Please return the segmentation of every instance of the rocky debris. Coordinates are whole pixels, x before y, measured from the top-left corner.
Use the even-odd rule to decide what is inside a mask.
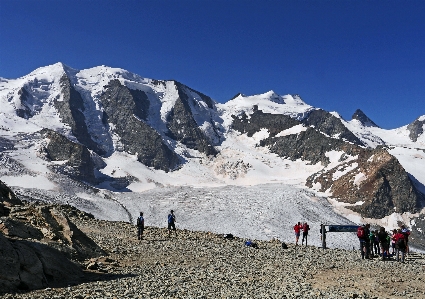
[[[104,107],[103,123],[107,126],[111,125],[113,132],[119,136],[119,141],[122,147],[122,150],[137,156],[138,161],[150,167],[167,171],[173,170],[179,163],[179,156],[171,150],[158,132],[149,126],[146,122],[149,105],[145,92],[132,90],[122,84],[117,80],[111,80],[108,85],[104,86],[105,90],[99,99]]]
[[[249,169],[253,168],[252,167],[249,163],[245,163],[243,160],[239,159],[236,161],[231,161],[225,160],[218,162],[214,164],[214,170],[217,175],[220,175],[224,177],[228,177],[233,180],[243,176],[248,173]]]
[[[378,127],[379,129],[379,126],[374,123],[362,110],[358,109],[357,109],[352,116],[352,119],[355,119],[359,121],[363,126],[374,127]]]
[[[178,237],[168,237],[167,229],[161,228],[147,227],[143,241],[137,241],[135,226],[127,223],[102,221],[69,216],[76,225],[109,253],[108,257],[93,258],[85,261],[84,268],[92,274],[92,281],[67,287],[53,288],[24,292],[6,293],[2,298],[252,298],[401,298],[423,298],[425,294],[425,256],[420,254],[409,254],[405,264],[398,263],[393,260],[383,261],[379,258],[362,260],[358,251],[335,250],[323,250],[319,248],[296,246],[289,244],[287,249],[282,249],[280,241],[255,241],[258,245],[258,249],[244,246],[245,240],[238,238],[226,239],[221,235],[183,230],[178,232]]]
[[[422,116],[407,126],[408,131],[410,132],[409,135],[410,139],[415,142],[417,141],[418,137],[422,135],[424,131],[425,121],[425,117],[423,116]]]
[[[175,102],[174,106],[167,117],[167,127],[169,131],[167,135],[175,140],[179,141],[184,144],[189,148],[194,149],[206,154],[215,156],[218,153],[214,147],[211,141],[198,126],[193,116],[193,113],[190,102],[191,100],[185,91],[186,87],[182,84],[175,82],[179,97]],[[207,102],[209,108],[213,108],[213,103],[211,99],[205,96],[202,99]]]
[[[104,255],[107,253],[76,226],[67,215],[71,215],[75,218],[90,219],[86,214],[70,207],[55,205],[44,205],[23,203],[17,199],[11,191],[0,181],[0,193],[2,201],[0,205],[0,265],[0,291],[5,292],[10,292],[18,290],[28,290],[46,287],[63,286],[82,281],[85,277],[81,267],[74,262]],[[2,196],[7,193],[7,197]]]

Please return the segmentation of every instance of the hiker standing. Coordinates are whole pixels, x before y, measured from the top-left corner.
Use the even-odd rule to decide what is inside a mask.
[[[300,232],[302,228],[302,226],[300,222],[298,222],[298,223],[294,225],[294,230],[296,238],[296,244],[294,245],[298,245],[298,241],[300,236]]]
[[[393,229],[391,239],[392,254],[391,252],[392,256],[393,255],[395,254],[396,244],[395,238],[394,238],[397,233],[397,230],[395,229]]]
[[[304,222],[303,226],[302,227],[303,232],[302,245],[304,244],[304,238],[305,240],[305,244],[307,247],[307,242],[308,232],[310,229],[308,224],[306,223],[308,222]]]
[[[370,254],[369,249],[370,251],[370,247],[369,236],[370,232],[369,228],[370,226],[369,224],[365,224],[367,225],[360,226],[357,231],[357,235],[359,239],[360,244],[360,248],[362,259],[367,258],[365,259],[369,259]]]
[[[403,264],[405,260],[406,241],[405,236],[404,234],[403,234],[401,229],[398,229],[396,234],[393,237],[395,241],[396,245],[396,259],[398,263],[399,261],[399,255],[401,251],[401,260]]]
[[[401,232],[405,237],[406,248],[405,253],[408,254],[409,252],[408,238],[410,234],[410,230],[404,225],[402,225],[401,228]]]
[[[140,216],[137,219],[137,230],[138,240],[142,240],[143,238],[144,225],[144,221],[143,212],[140,212]]]
[[[169,215],[168,216],[168,228],[169,238],[171,235],[171,230],[174,230],[175,234],[176,237],[177,235],[175,224],[176,216],[175,218],[174,212],[175,211],[171,210]]]
[[[389,258],[389,249],[390,239],[388,233],[386,232],[384,227],[380,227],[380,229],[377,235],[380,245],[381,248],[382,260],[385,260],[385,257]]]

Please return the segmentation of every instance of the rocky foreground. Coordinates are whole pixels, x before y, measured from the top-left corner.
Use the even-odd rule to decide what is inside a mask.
[[[333,250],[324,250],[314,247],[302,247],[289,244],[287,249],[282,249],[280,241],[258,242],[259,249],[244,247],[244,240],[238,238],[228,240],[219,235],[201,232],[178,231],[178,236],[168,237],[167,229],[150,227],[146,228],[144,241],[137,241],[135,226],[127,223],[102,221],[87,217],[83,217],[72,207],[57,207],[61,212],[85,234],[104,250],[105,255],[83,260],[74,260],[84,271],[84,277],[78,282],[70,282],[69,286],[29,291],[19,291],[11,293],[3,293],[2,298],[425,298],[425,256],[418,254],[410,254],[405,264],[393,261],[382,261],[378,258],[361,261],[359,251]]]

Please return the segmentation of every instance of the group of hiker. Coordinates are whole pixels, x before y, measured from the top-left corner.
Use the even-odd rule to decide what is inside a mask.
[[[386,231],[384,227],[382,227],[378,230],[371,231],[370,224],[365,224],[357,228],[357,236],[359,240],[362,259],[368,259],[374,256],[381,256],[382,260],[389,259],[390,257],[395,255],[398,263],[400,259],[401,254],[401,262],[405,262],[405,256],[409,251],[408,240],[410,232],[404,224],[398,229],[394,229],[391,234]],[[303,223],[299,222],[293,226],[295,237],[295,245],[297,246],[302,231],[302,238],[301,245],[307,246],[308,234],[310,227],[307,222]],[[177,237],[176,225],[175,227],[176,218],[173,210],[171,210],[167,217],[168,229],[168,235],[170,238],[172,230]],[[137,219],[137,234],[138,240],[143,240],[144,222],[143,212],[142,211]],[[390,246],[392,250],[390,254]]]
[[[175,234],[175,236],[177,236],[176,225],[175,227],[176,218],[173,210],[171,210],[167,217],[168,229],[168,235],[170,238],[171,234],[172,229],[173,230]],[[138,240],[142,240],[143,239],[144,225],[144,221],[143,212],[140,212],[139,216],[137,219],[136,226],[137,224],[137,234]]]
[[[374,256],[381,256],[382,260],[389,259],[390,257],[395,255],[398,263],[400,259],[401,254],[401,262],[404,263],[406,254],[409,253],[409,247],[408,243],[410,232],[408,228],[403,224],[399,229],[394,229],[391,234],[385,231],[385,227],[382,227],[378,230],[370,231],[370,224],[364,224],[358,228],[357,233],[360,243],[360,248],[362,259],[368,259]],[[390,244],[391,246],[391,254],[390,251]]]
[[[308,230],[309,232],[310,228],[306,221],[302,225],[301,222],[298,222],[298,223],[294,225],[294,229],[296,240],[295,246],[296,245],[298,245],[298,243],[301,232],[302,230],[302,245],[304,245],[304,239],[305,241],[305,246],[307,246]]]

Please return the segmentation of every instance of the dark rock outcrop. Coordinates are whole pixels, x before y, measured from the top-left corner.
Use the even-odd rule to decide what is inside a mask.
[[[215,155],[218,153],[211,142],[198,126],[193,117],[189,102],[191,100],[188,96],[185,91],[187,87],[177,82],[175,82],[179,97],[176,101],[170,113],[167,118],[167,127],[169,131],[166,135],[184,144],[188,147],[204,153],[207,155]],[[213,101],[208,97],[202,94],[202,99],[206,102],[209,108],[213,109]]]
[[[0,182],[0,204],[1,204],[6,207],[10,207],[16,205],[21,205],[22,203],[20,199],[16,197],[16,196],[10,188],[5,184],[1,181]],[[1,217],[1,213],[0,215]]]
[[[335,150],[341,150],[350,155],[354,155],[359,151],[358,147],[338,139],[331,138],[326,136],[312,128],[307,128],[307,130],[299,133],[300,134],[294,134],[278,137],[270,137],[260,141],[260,146],[267,146],[271,152],[275,153],[281,157],[287,158],[294,161],[298,159],[306,160],[313,164],[320,162],[325,166],[329,164],[329,159],[326,155],[327,152]]]
[[[49,139],[47,146],[43,150],[46,158],[52,161],[68,161],[63,165],[52,165],[51,167],[58,172],[63,173],[73,178],[91,183],[96,183],[97,181],[95,174],[95,170],[97,166],[92,159],[92,155],[86,147],[80,144],[71,141],[64,136],[58,133],[48,129],[43,129],[40,133]]]
[[[32,102],[33,98],[31,94],[24,88],[26,87],[22,87],[18,92],[19,98],[21,104],[21,108],[16,109],[16,112],[17,116],[27,119],[31,118],[33,115],[33,111],[32,111],[30,103]]]
[[[23,240],[11,240],[0,234],[0,263],[3,267],[0,267],[0,286],[1,292],[10,292],[18,290],[26,290],[39,289],[45,287],[63,287],[81,280],[84,276],[82,269],[78,266],[69,260],[59,251],[44,244]]]
[[[84,113],[85,109],[84,102],[81,96],[72,85],[68,77],[65,73],[60,80],[61,91],[63,99],[60,102],[57,98],[54,102],[55,106],[58,111],[63,122],[69,125],[72,133],[81,144],[101,155],[106,152],[92,139],[87,127],[86,120]]]
[[[0,137],[0,152],[7,150],[12,150],[16,147],[14,147],[14,143],[10,140],[6,138]]]
[[[81,282],[84,277],[83,269],[73,261],[83,262],[85,260],[106,255],[106,252],[69,220],[68,215],[78,215],[85,212],[80,212],[74,208],[67,206],[41,205],[24,203],[15,201],[19,206],[9,202],[8,215],[0,215],[0,293],[7,292],[13,292],[17,290],[30,290],[48,287],[63,287],[75,283]]]
[[[286,115],[265,113],[263,111],[259,110],[257,105],[254,105],[253,113],[249,117],[245,114],[238,117],[232,115],[233,120],[232,125],[232,129],[236,130],[242,133],[247,133],[247,136],[251,137],[254,133],[258,132],[262,129],[267,129],[271,138],[277,134],[282,131],[290,128],[296,125],[300,124],[300,122]]]
[[[409,132],[409,136],[412,141],[416,142],[419,136],[420,136],[424,133],[425,117],[424,120],[420,121],[419,118],[407,126],[407,128]]]
[[[364,145],[359,138],[355,136],[352,132],[345,127],[341,120],[330,113],[321,109],[317,109],[310,112],[308,116],[302,122],[307,126],[313,126],[317,130],[331,137],[341,139],[359,145]]]
[[[124,86],[117,80],[113,80],[105,87],[105,91],[100,98],[104,109],[104,119],[105,125],[109,123],[113,125],[113,130],[120,138],[123,150],[131,154],[137,154],[138,161],[150,167],[167,171],[174,169],[177,165],[179,161],[179,157],[171,150],[162,138],[161,135],[148,125],[145,121],[147,117],[148,109],[148,105],[147,96],[141,91],[134,91]]]
[[[368,116],[366,116],[362,110],[358,109],[357,109],[352,116],[352,119],[355,119],[361,122],[362,125],[370,127],[380,127],[374,123]]]
[[[406,172],[395,157],[391,155],[384,149],[380,148],[374,150],[358,148],[357,157],[341,164],[334,168],[314,174],[307,179],[307,186],[312,188],[314,184],[320,183],[320,191],[330,190],[333,197],[336,197],[340,201],[352,204],[359,202],[363,202],[362,204],[349,207],[351,209],[360,213],[363,217],[376,218],[382,218],[395,212],[400,213],[409,212],[413,213],[417,212],[421,201],[423,200],[423,196],[416,188]],[[344,173],[342,176],[338,173]]]

